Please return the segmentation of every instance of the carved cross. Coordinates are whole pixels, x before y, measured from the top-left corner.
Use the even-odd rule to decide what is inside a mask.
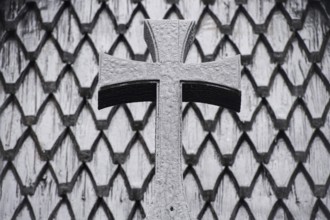
[[[181,107],[182,101],[193,101],[218,105],[238,111],[240,107],[240,58],[237,56],[219,61],[199,64],[183,64],[194,37],[195,23],[191,21],[177,20],[146,20],[144,32],[145,38],[154,63],[141,62],[121,59],[105,54],[101,54],[99,82],[101,86],[99,93],[99,109],[127,102],[150,101],[156,101],[156,169],[154,191],[154,198],[150,208],[151,214],[146,217],[150,220],[167,220],[171,219],[184,220],[191,219],[183,187],[183,175],[181,169],[182,148],[181,143]]]

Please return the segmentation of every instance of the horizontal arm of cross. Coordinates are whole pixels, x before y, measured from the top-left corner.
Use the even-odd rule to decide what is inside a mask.
[[[157,63],[152,63],[136,61],[118,58],[107,54],[100,54],[100,68],[99,81],[101,84],[101,86],[118,84],[132,81],[136,81],[148,79],[153,80],[159,80],[155,76],[154,72],[156,71],[157,67]]]
[[[186,64],[175,62],[171,62],[167,64],[163,63],[151,63],[141,62],[117,58],[103,53],[100,60],[100,73],[99,82],[101,86],[99,93],[99,109],[114,105],[131,102],[146,101],[156,101],[156,92],[157,82],[163,82],[170,78],[172,83],[182,81],[182,101],[200,102],[222,106],[236,111],[240,111],[240,106],[241,94],[239,90],[240,86],[240,57],[236,56],[218,61],[199,64]],[[161,71],[164,67],[167,71]]]
[[[198,64],[181,64],[181,79],[183,91],[183,100],[186,101],[202,102],[222,106],[236,111],[240,111],[240,102],[241,98],[240,87],[240,56],[233,56],[235,57],[226,58],[222,60]]]
[[[182,71],[187,72],[187,74],[182,74],[181,81],[196,81],[207,82],[217,84],[233,89],[240,90],[240,80],[241,76],[240,71],[240,56],[236,56],[227,58],[217,61],[203,63],[197,64],[182,64]]]
[[[101,54],[100,59],[99,82],[100,86],[98,108],[101,109],[106,107],[129,102],[148,101],[155,101],[156,81],[158,81],[157,74],[154,73],[157,71],[157,64],[123,59],[105,54]]]

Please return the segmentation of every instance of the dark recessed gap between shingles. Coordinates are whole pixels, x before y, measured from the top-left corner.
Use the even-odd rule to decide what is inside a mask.
[[[180,10],[177,8],[176,4],[172,4],[171,8],[166,12],[163,18],[164,19],[169,19],[169,18],[173,12],[180,20],[184,19],[183,15],[182,15]],[[175,0],[169,0],[172,1],[177,1]]]
[[[35,220],[36,219],[35,215],[33,211],[33,209],[30,202],[29,201],[27,196],[25,196],[21,203],[18,206],[13,215],[12,219],[17,219],[17,217],[19,217],[21,212],[23,211],[25,207],[27,208],[29,215],[32,220]]]

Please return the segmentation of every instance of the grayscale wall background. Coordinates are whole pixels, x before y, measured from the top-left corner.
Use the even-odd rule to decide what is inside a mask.
[[[158,19],[194,19],[198,24],[196,39],[189,53],[187,62],[206,62],[237,54],[242,54],[242,111],[238,114],[218,107],[196,103],[186,103],[182,106],[183,118],[183,172],[185,188],[192,214],[199,219],[299,219],[330,219],[330,33],[329,2],[319,0],[193,0],[63,0],[0,0],[0,219],[62,219],[142,219],[146,214],[151,195],[155,155],[154,137],[155,103],[139,103],[122,105],[97,111],[98,53],[105,52],[118,57],[150,62],[150,57],[143,38],[143,20],[147,18]]]

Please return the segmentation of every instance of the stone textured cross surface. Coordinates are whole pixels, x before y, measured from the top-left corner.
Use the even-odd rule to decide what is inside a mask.
[[[145,25],[145,38],[154,63],[141,62],[121,59],[105,54],[101,54],[99,82],[101,86],[99,93],[99,109],[109,106],[128,102],[147,101],[157,101],[156,134],[156,171],[154,185],[154,197],[150,209],[148,220],[167,220],[171,219],[184,220],[191,219],[183,188],[183,178],[181,168],[182,149],[181,144],[181,107],[182,101],[193,101],[219,105],[236,111],[240,110],[240,57],[236,56],[219,61],[199,64],[184,64],[187,53],[194,39],[195,23],[191,21],[177,20],[146,20]]]

